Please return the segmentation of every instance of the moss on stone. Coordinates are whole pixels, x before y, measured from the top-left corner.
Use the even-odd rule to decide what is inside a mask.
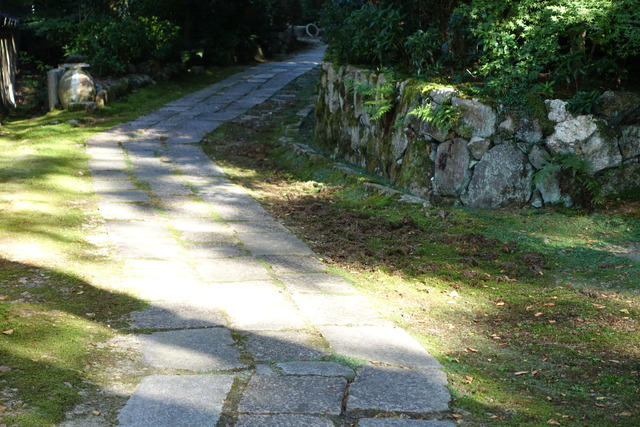
[[[543,133],[543,136],[551,135],[555,130],[555,123],[548,118],[548,111],[547,106],[542,98],[538,95],[534,93],[528,93],[525,97],[525,101],[526,111],[523,113],[532,115],[539,123]]]

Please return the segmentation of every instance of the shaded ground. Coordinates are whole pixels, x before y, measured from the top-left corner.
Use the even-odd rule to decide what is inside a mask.
[[[519,211],[487,212],[400,205],[383,196],[368,196],[354,181],[335,172],[330,163],[309,162],[294,155],[289,147],[277,144],[284,124],[296,121],[295,114],[304,104],[285,93],[254,111],[252,118],[230,123],[209,137],[206,146],[211,156],[224,166],[236,182],[248,187],[266,209],[289,227],[330,264],[383,305],[388,316],[417,335],[424,345],[446,365],[460,419],[473,426],[488,423],[492,425],[637,425],[640,421],[640,406],[635,398],[640,392],[638,369],[640,358],[638,282],[639,265],[634,260],[633,242],[637,241],[640,203],[622,203],[597,212],[563,211]],[[310,76],[296,81],[288,90],[310,95],[314,82]],[[312,140],[309,120],[297,139],[307,144]]]

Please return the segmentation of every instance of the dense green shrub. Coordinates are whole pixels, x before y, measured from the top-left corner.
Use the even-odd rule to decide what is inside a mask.
[[[435,0],[330,0],[325,3],[321,20],[333,59],[342,62],[389,66],[423,76],[432,76],[438,74],[473,76],[481,78],[486,91],[495,96],[510,97],[531,90],[533,86],[551,88],[551,84],[575,91],[620,87],[630,75],[629,70],[640,65],[640,8],[637,0],[466,0],[444,2]]]
[[[66,0],[47,0],[15,1],[21,4],[22,29],[31,31],[39,37],[40,52],[56,52],[46,59],[52,66],[62,60],[59,55],[74,53],[83,55],[97,73],[114,73],[125,69],[127,64],[151,61],[159,63],[185,61],[206,65],[230,63],[253,58],[259,49],[267,54],[289,48],[281,43],[277,33],[287,30],[287,25],[309,23],[304,20],[317,17],[317,2],[310,0]],[[25,43],[21,48],[28,51],[34,47]],[[24,41],[31,42],[34,37],[25,37]]]
[[[123,71],[126,64],[135,64],[148,60],[162,62],[169,59],[176,51],[178,28],[166,21],[162,21],[155,17],[137,17],[125,16],[117,20],[100,18],[87,20],[75,28],[65,49],[67,54],[78,54],[89,58],[93,69],[99,74],[103,74]]]
[[[528,88],[543,75],[571,86],[576,90],[604,83],[614,84],[624,80],[626,61],[640,52],[640,11],[635,0],[555,0],[551,1],[529,0],[473,0],[460,11],[471,19],[471,29],[481,47],[481,62],[478,69],[485,76],[489,87],[499,94],[509,90]]]

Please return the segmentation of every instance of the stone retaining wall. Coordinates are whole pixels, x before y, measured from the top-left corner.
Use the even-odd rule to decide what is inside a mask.
[[[540,207],[559,203],[569,206],[593,198],[640,190],[640,94],[606,92],[600,97],[596,114],[572,115],[566,110],[567,102],[560,100],[536,101],[524,112],[517,112],[463,95],[454,88],[441,87],[424,91],[413,81],[395,82],[390,111],[377,120],[372,120],[371,101],[380,100],[382,95],[360,92],[357,85],[375,88],[387,83],[384,75],[348,66],[336,68],[326,62],[322,68],[320,91],[316,112],[317,119],[316,142],[339,158],[389,180],[397,187],[428,200],[433,204],[464,206],[478,208]],[[459,117],[444,126],[425,121],[409,113],[428,102],[435,108],[444,105]]]

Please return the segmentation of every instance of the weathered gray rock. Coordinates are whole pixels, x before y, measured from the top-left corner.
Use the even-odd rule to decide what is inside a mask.
[[[550,172],[543,180],[536,183],[536,187],[545,205],[560,203],[567,207],[573,206],[573,201],[572,197],[564,192],[560,183],[561,175],[560,171]]]
[[[538,142],[542,140],[543,136],[542,128],[537,120],[531,120],[527,118],[522,118],[520,121],[520,125],[515,134],[516,138],[520,140],[531,144]]]
[[[629,92],[621,92],[605,91],[600,97],[597,113],[605,118],[611,126],[640,124],[640,94]]]
[[[321,273],[326,271],[326,266],[321,261],[314,257],[298,256],[281,256],[267,256],[261,257],[267,262],[277,275],[304,273]]]
[[[470,154],[466,141],[460,138],[456,138],[455,140],[446,142],[439,145],[436,155],[434,179],[434,189],[437,194],[443,196],[450,196],[457,197],[466,189],[471,177],[471,173],[469,169]]]
[[[211,259],[204,262],[200,262],[195,265],[196,272],[207,282],[233,282],[242,281],[265,280],[270,279],[270,275],[265,267],[254,259],[249,257],[239,257],[237,258]]]
[[[582,115],[560,123],[556,126],[555,131],[547,140],[546,145],[553,153],[564,153],[575,154],[588,161],[591,167],[591,173],[596,173],[604,169],[616,166],[622,163],[622,155],[619,148],[617,138],[610,136],[606,139],[600,129],[607,129],[607,123],[590,115]]]
[[[471,136],[486,138],[491,137],[495,132],[497,118],[497,114],[495,110],[489,106],[482,103],[478,100],[474,99],[468,99],[453,97],[451,101],[453,106],[458,107],[461,111],[461,118],[462,126],[470,129]],[[467,132],[458,132],[463,135]]]
[[[491,145],[491,141],[488,139],[476,137],[473,137],[468,144],[469,151],[475,160],[479,160],[487,153]]]
[[[404,155],[409,144],[409,139],[405,131],[400,129],[392,134],[391,142],[393,158],[394,159],[401,162]]]
[[[49,111],[53,111],[56,107],[60,106],[58,91],[58,87],[60,79],[64,73],[65,70],[61,68],[57,68],[47,72],[48,103]]]
[[[452,97],[459,95],[459,91],[454,88],[447,87],[443,88],[435,89],[429,92],[429,97],[435,102],[439,104],[446,103],[450,103]]]
[[[449,132],[443,129],[435,127],[431,122],[426,121],[422,121],[416,118],[415,120],[418,122],[417,129],[417,133],[422,137],[429,140],[432,139],[436,141],[441,143],[446,141],[448,136],[449,136]]]
[[[534,145],[528,155],[528,159],[535,169],[539,169],[543,168],[549,158],[549,154],[542,146]]]
[[[485,203],[481,206],[508,207],[512,200],[517,207],[527,203],[544,204],[541,193],[523,202],[531,193],[523,188],[531,186],[531,182],[523,183],[530,174],[530,165],[539,170],[550,153],[572,153],[588,162],[597,179],[604,180],[604,175],[597,172],[618,167],[622,162],[629,163],[640,157],[640,150],[636,131],[632,126],[637,126],[640,114],[636,95],[627,93],[607,93],[602,96],[597,114],[606,119],[597,119],[592,116],[574,116],[567,111],[567,102],[562,100],[546,100],[547,119],[501,111],[505,115],[500,124],[496,125],[498,116],[493,108],[476,100],[463,99],[452,89],[432,92],[425,100],[408,100],[407,82],[399,82],[400,93],[391,123],[404,123],[404,129],[387,128],[388,122],[372,122],[362,114],[362,100],[351,91],[345,92],[342,82],[347,79],[375,84],[380,81],[379,75],[349,67],[342,67],[336,72],[327,63],[322,80],[328,83],[323,86],[316,111],[319,124],[316,128],[317,140],[342,159],[391,181],[395,186],[436,203],[448,204],[461,202],[453,196],[461,191],[457,185],[450,186],[454,191],[443,190],[444,198],[438,195],[443,188],[440,171],[435,168],[437,150],[442,154],[447,146],[438,149],[438,145],[458,136],[471,141],[468,146],[471,157],[466,167],[470,172],[458,172],[462,177],[466,173],[474,173],[471,187],[461,193],[466,202],[476,198],[478,189],[472,187],[481,179],[487,182],[486,157],[491,146],[507,144],[512,140],[517,141],[522,152],[529,156],[529,160],[519,173],[511,169],[513,163],[507,163],[506,171],[499,171],[502,165],[493,161],[491,173],[502,178],[492,181],[499,184],[496,191],[487,188],[486,193],[498,193],[498,202]],[[450,132],[435,128],[432,123],[422,121],[407,112],[426,101],[436,106],[450,103],[459,109],[462,116],[459,124]],[[578,197],[575,189],[562,189],[567,193],[558,198],[558,189],[563,183],[548,184],[543,191],[546,200],[566,201]],[[517,182],[509,184],[500,181],[517,175]],[[550,122],[555,123],[555,130],[547,129]],[[498,137],[494,135],[498,127],[501,133]],[[513,189],[517,189],[518,196],[512,196]],[[617,126],[631,126],[621,130]]]
[[[86,101],[82,102],[70,102],[68,103],[66,108],[70,110],[71,111],[82,111],[91,112],[95,111],[98,107],[97,103],[93,101]]]
[[[499,128],[505,131],[509,134],[514,134],[517,130],[517,125],[515,119],[511,116],[507,116],[504,121],[503,121],[499,124]]]
[[[584,141],[591,137],[598,129],[597,120],[591,115],[581,115],[576,117],[572,117],[559,123],[555,128],[555,133],[549,137],[547,144],[554,152],[563,152],[568,151],[570,145],[580,141]]]
[[[606,196],[628,195],[630,194],[637,195],[640,187],[640,163],[630,163],[616,169],[612,169],[612,173],[606,174],[602,177],[602,194]]]
[[[567,102],[557,99],[553,100],[546,100],[545,102],[549,111],[548,115],[548,119],[554,122],[558,123],[563,122],[569,120],[572,116],[566,109]]]
[[[461,199],[464,205],[469,207],[494,209],[507,207],[524,206],[529,200],[531,196],[531,180],[533,173],[533,169],[526,157],[519,149],[508,144],[502,144],[491,149],[475,167],[473,177],[466,192],[462,194]]]
[[[621,132],[621,136],[619,142],[624,162],[636,157],[640,157],[640,126],[626,126],[622,127]]]
[[[449,402],[451,398],[447,386],[446,376],[442,371],[435,369],[407,369],[376,366],[365,366],[359,371],[355,381],[351,386],[347,403],[347,413],[354,414],[371,411],[400,412],[407,414],[426,415],[434,415],[448,410]]]

